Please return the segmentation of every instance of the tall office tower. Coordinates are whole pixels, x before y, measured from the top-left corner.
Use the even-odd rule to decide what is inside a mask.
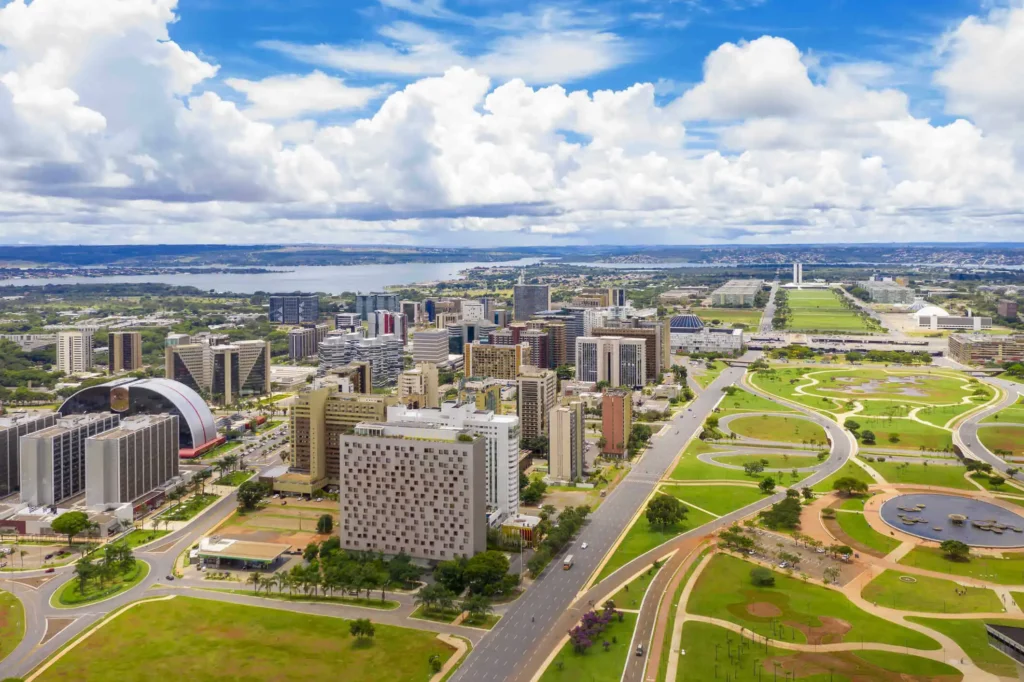
[[[358,313],[335,313],[335,329],[337,330],[352,331],[360,329],[362,320]]]
[[[93,336],[91,332],[77,330],[73,331],[60,331],[57,335],[56,369],[70,375],[76,373],[90,371],[93,365],[93,353],[92,348]]]
[[[420,311],[421,307],[420,303],[416,301],[400,301],[400,308],[402,313],[406,318],[406,326],[412,326],[418,323],[421,315]]]
[[[340,393],[371,394],[373,390],[373,381],[372,366],[369,361],[355,361],[346,365],[332,368],[326,371],[326,375],[315,382],[316,388],[333,387]]]
[[[564,334],[565,360],[562,364],[575,365],[575,340],[580,336],[588,335],[585,331],[585,321],[587,312],[594,309],[579,307],[564,307],[556,310],[542,311],[534,315],[534,321],[543,321],[547,323],[559,323],[563,325],[565,330]]]
[[[610,316],[609,310],[601,308],[587,309],[584,313],[584,336],[591,336],[594,328],[601,327],[605,325]]]
[[[289,360],[300,360],[316,356],[320,345],[327,336],[329,329],[327,325],[316,325],[290,329],[288,333]]]
[[[550,412],[549,474],[552,479],[558,481],[580,481],[584,475],[584,443],[585,427],[583,407],[580,401],[573,400],[566,405],[555,406]]]
[[[367,320],[372,313],[377,310],[385,310],[395,312],[400,310],[398,295],[384,292],[377,292],[368,294],[357,294],[356,299],[356,312],[362,320]]]
[[[165,378],[179,382],[200,393],[210,390],[207,378],[206,356],[209,350],[209,346],[197,343],[165,346]]]
[[[268,318],[271,323],[282,324],[302,324],[306,323],[315,324],[319,319],[319,297],[315,294],[274,294],[269,297],[269,305]]]
[[[803,281],[802,263],[793,263],[793,275],[792,279],[794,285],[801,285]]]
[[[1000,299],[997,304],[997,311],[999,316],[1013,320],[1016,320],[1018,316],[1018,305],[1016,301],[1004,299]]]
[[[518,379],[517,402],[517,411],[520,418],[523,438],[533,438],[548,435],[550,410],[556,405],[557,387],[557,377],[554,371],[530,366],[520,367],[520,375]]]
[[[550,310],[551,305],[549,285],[533,285],[524,283],[523,275],[521,274],[518,282],[513,289],[513,297],[514,319],[518,321],[527,321],[538,312]]]
[[[578,381],[593,382],[608,381],[612,387],[623,386],[636,388],[644,386],[647,368],[645,340],[619,337],[581,337],[576,340],[577,346],[577,367],[576,377]]]
[[[625,307],[628,303],[626,289],[618,287],[610,287],[608,290],[609,306],[618,307]]]
[[[45,413],[18,413],[5,417],[0,417],[0,497],[4,497],[18,490],[20,486],[20,437],[54,426],[60,415],[54,411]]]
[[[84,491],[86,482],[85,463],[85,439],[118,426],[121,417],[113,413],[104,412],[59,418],[53,426],[22,436],[20,444],[20,478],[21,500],[31,506],[55,505]]]
[[[622,457],[626,454],[632,425],[632,393],[627,390],[606,390],[602,397],[602,436],[604,440],[603,454]]]
[[[520,336],[521,342],[529,345],[530,351],[529,356],[525,359],[524,364],[528,364],[534,366],[544,368],[551,368],[551,340],[547,332],[539,329],[528,329]]]
[[[393,334],[384,334],[374,338],[364,338],[360,332],[354,332],[336,336],[331,336],[324,340],[319,349],[319,367],[318,374],[325,375],[331,369],[347,365],[353,362],[369,362],[372,368],[373,382],[374,387],[381,388],[395,384],[403,368],[403,346],[401,338]]]
[[[483,297],[478,300],[484,305],[484,319],[493,322],[493,315],[495,308],[496,310],[497,303],[496,299],[489,297]]]
[[[475,322],[487,320],[484,302],[465,300],[461,302],[462,318],[464,322]]]
[[[474,342],[485,342],[489,337],[489,332],[495,329],[493,324],[484,321],[464,322],[451,324],[447,326],[449,337],[449,354],[464,354],[464,345]],[[439,315],[439,320],[445,315]]]
[[[435,315],[435,324],[436,328],[443,328],[445,329],[460,322],[460,315],[456,313],[437,312]]]
[[[486,524],[485,439],[463,430],[412,425],[363,423],[357,426],[355,433],[341,437],[340,531],[341,545],[344,550],[379,552],[387,554],[405,553],[415,558],[441,560],[472,556],[486,549]]]
[[[525,364],[529,357],[530,349],[528,344],[520,344],[513,346],[494,346],[475,342],[466,344],[464,351],[464,360],[465,376],[469,377],[490,378],[509,380],[515,380],[520,366]]]
[[[439,329],[435,330],[416,331],[413,336],[413,359],[415,363],[429,362],[436,365],[446,363],[448,359],[449,335],[447,329]]]
[[[401,406],[388,407],[388,424],[395,423],[425,425],[462,430],[486,438],[486,459],[485,463],[486,501],[488,509],[496,514],[491,519],[492,525],[504,518],[513,517],[518,513],[519,501],[519,474],[518,459],[520,444],[520,419],[516,416],[497,415],[492,411],[478,410],[474,404],[458,404],[452,401],[443,403],[436,409],[411,409]]]
[[[165,376],[188,386],[198,392],[208,392],[219,402],[230,405],[241,396],[269,394],[270,390],[270,345],[268,341],[249,340],[223,345],[190,344],[165,348]]]
[[[568,357],[566,344],[567,340],[567,332],[566,325],[561,322],[546,322],[544,328],[549,337],[549,363],[552,368],[566,365],[568,361]]]
[[[404,405],[416,408],[438,408],[440,405],[438,375],[437,365],[428,362],[419,364],[412,369],[402,372],[398,380],[398,388],[397,395],[400,402]]]
[[[662,371],[667,371],[671,364],[670,354],[671,344],[671,318],[649,322],[636,318],[622,320],[608,320],[603,327],[595,327],[592,332],[592,337],[618,337],[643,339],[646,344],[646,379],[648,383],[660,383]]]
[[[91,506],[134,502],[168,483],[179,474],[179,432],[177,415],[138,415],[122,420],[119,426],[85,439],[86,503]]]
[[[515,345],[516,341],[519,337],[518,333],[514,336],[512,330],[505,328],[501,328],[489,332],[489,343],[492,345]]]
[[[436,308],[436,302],[432,299],[425,299],[423,303],[423,308],[427,323],[431,323],[435,322]]]
[[[491,322],[501,328],[505,328],[512,322],[512,318],[508,310],[502,309],[498,309],[493,311],[492,315],[490,316]]]
[[[403,345],[408,341],[408,326],[406,318],[403,313],[384,310],[377,310],[368,315],[368,327],[367,338],[373,338],[387,334],[392,334],[401,338]]]
[[[140,332],[126,332],[121,331],[108,333],[108,373],[129,372],[139,370],[142,366],[142,340]]]
[[[173,333],[169,333],[165,339],[165,346],[169,347],[171,346],[188,345],[193,343],[191,336],[187,334]]]

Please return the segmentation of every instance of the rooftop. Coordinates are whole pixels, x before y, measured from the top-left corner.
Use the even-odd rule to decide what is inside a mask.
[[[246,561],[255,561],[268,562],[276,559],[291,547],[291,545],[239,540],[214,536],[201,539],[198,551],[199,556],[208,556]]]

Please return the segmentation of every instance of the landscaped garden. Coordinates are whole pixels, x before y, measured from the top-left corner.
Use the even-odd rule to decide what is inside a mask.
[[[936,464],[898,462],[887,460],[883,462],[877,461],[867,463],[890,483],[929,485],[966,490],[978,490],[975,486],[965,479],[966,468],[954,459],[950,464]]]
[[[1017,403],[983,419],[981,423],[994,423],[996,424],[1003,423],[1024,424],[1024,398],[1021,398]]]
[[[83,559],[76,563],[76,575],[61,587],[51,599],[51,605],[60,608],[74,608],[90,603],[106,599],[132,588],[144,579],[149,574],[149,566],[146,562],[132,558],[130,562],[126,560],[112,559],[109,563],[105,557],[111,554],[112,547],[107,547],[105,556],[94,564],[90,562],[88,569],[83,569],[82,564],[91,560]],[[105,569],[106,564],[113,564],[113,568]]]
[[[750,463],[759,463],[767,469],[790,470],[794,468],[806,468],[816,466],[820,463],[816,456],[810,452],[789,454],[785,453],[780,454],[765,452],[766,453],[739,454],[733,455],[727,454],[713,458],[717,462],[741,467]]]
[[[825,431],[821,426],[805,418],[793,416],[759,415],[733,418],[728,424],[728,429],[740,436],[759,440],[790,443],[817,444],[827,444],[827,439]]]
[[[906,611],[942,613],[996,613],[1004,611],[1001,601],[993,590],[973,587],[963,587],[952,581],[920,575],[907,575],[891,570],[886,570],[867,584],[862,592],[863,598],[880,606]]]
[[[818,493],[829,492],[833,491],[833,483],[840,478],[853,478],[870,486],[876,483],[874,479],[860,466],[851,461],[847,461],[841,469],[829,476],[812,487],[813,490]]]
[[[213,503],[219,499],[219,496],[209,493],[194,494],[183,502],[179,503],[159,515],[160,521],[183,521],[192,519]]]
[[[372,637],[363,629],[358,637],[353,634],[350,620],[192,598],[178,597],[168,600],[143,602],[128,609],[84,640],[39,676],[37,681],[87,680],[91,682],[118,682],[138,678],[140,670],[150,679],[216,680],[238,682],[257,679],[284,682],[337,678],[341,670],[347,682],[425,682],[432,673],[430,658],[437,655],[442,663],[452,656],[452,649],[437,639],[435,633],[372,623]]]
[[[731,414],[748,412],[755,413],[770,412],[793,413],[793,409],[785,405],[731,386],[719,404],[720,411],[719,416],[723,417]]]
[[[637,618],[636,614],[622,612],[620,621],[618,616],[611,618],[591,647],[581,652],[572,640],[567,642],[562,648],[540,678],[540,682],[618,682],[622,677],[627,658],[631,653],[629,649]]]
[[[677,486],[667,485],[662,487],[661,491],[672,495],[680,499],[689,506],[695,506],[721,516],[763,499],[764,495],[757,487],[732,485],[711,485]]]
[[[894,538],[880,533],[872,528],[867,521],[863,513],[848,511],[840,511],[835,514],[835,519],[842,531],[853,540],[871,550],[879,556],[884,556],[900,545],[899,541]]]
[[[952,452],[952,433],[944,429],[927,425],[910,419],[862,417],[858,414],[851,418],[860,425],[859,433],[864,434],[870,431],[874,436],[874,442],[868,442],[861,438],[861,446],[864,450],[874,448],[919,451]]]
[[[706,388],[729,366],[721,360],[715,360],[709,363],[710,367],[706,368],[700,373],[694,373],[694,378],[702,388]]]
[[[970,577],[998,584],[1019,585],[1024,583],[1024,552],[1004,552],[1002,558],[991,556],[972,554],[968,560],[954,560],[947,558],[939,548],[916,547],[898,562],[899,563],[956,576]]]
[[[213,482],[214,485],[219,485],[235,487],[248,480],[254,475],[254,471],[245,469],[246,470],[237,470],[229,473],[214,481]]]
[[[24,608],[19,599],[11,593],[0,590],[0,662],[15,649],[21,641],[25,633],[25,615]]]
[[[1017,666],[1013,660],[990,645],[985,627],[986,623],[1021,627],[1023,621],[1006,619],[942,619],[911,616],[907,620],[935,630],[952,638],[964,651],[977,666],[990,673],[1008,678],[1015,678],[1017,674]]]

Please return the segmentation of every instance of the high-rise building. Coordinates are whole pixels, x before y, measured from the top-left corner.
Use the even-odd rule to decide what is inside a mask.
[[[801,285],[803,281],[802,263],[793,263],[793,274],[792,279],[794,285]]]
[[[65,417],[57,420],[55,425],[23,436],[20,443],[20,479],[21,501],[33,506],[54,505],[84,492],[86,483],[85,460],[85,439],[118,426],[121,417],[112,413],[106,412]]]
[[[492,323],[493,323],[500,328],[505,328],[513,321],[509,311],[504,309],[494,310],[490,318]]]
[[[139,415],[122,420],[119,426],[85,439],[86,503],[90,506],[133,502],[168,483],[179,475],[179,462],[178,419],[176,415]]]
[[[564,327],[564,335],[565,361],[559,364],[575,365],[575,340],[580,336],[588,335],[585,330],[585,322],[588,311],[593,309],[581,307],[564,307],[557,310],[542,311],[534,315],[535,320],[543,320],[549,323],[561,323]]]
[[[554,407],[550,410],[549,474],[552,479],[558,481],[580,481],[584,475],[584,444],[585,426],[583,406],[580,401],[572,400],[567,404]]]
[[[603,455],[625,456],[632,426],[632,393],[627,390],[606,390],[602,397],[602,437],[604,440]]]
[[[551,340],[549,335],[546,331],[539,329],[528,329],[520,335],[521,342],[529,345],[530,351],[529,356],[525,359],[523,364],[527,364],[543,368],[552,368],[551,355]]]
[[[326,324],[290,329],[288,333],[289,360],[301,360],[316,356],[320,345],[327,336],[329,328]]]
[[[208,392],[219,402],[229,405],[242,396],[270,394],[270,345],[269,341],[247,340],[224,345],[190,344],[165,348],[165,376],[188,386],[198,392]]]
[[[427,322],[431,323],[435,322],[436,306],[436,302],[432,299],[426,299],[423,304],[424,313],[427,319]]]
[[[523,438],[534,438],[548,435],[549,425],[549,413],[556,404],[557,388],[557,377],[554,371],[530,366],[520,367],[520,375],[518,379],[517,402],[517,410],[520,420]]]
[[[368,326],[367,338],[374,338],[386,334],[393,334],[401,338],[403,345],[408,341],[408,325],[406,317],[403,313],[384,310],[376,310],[367,316]]]
[[[447,329],[432,329],[418,331],[414,333],[412,342],[413,346],[413,359],[415,363],[429,362],[436,365],[448,362],[449,336]]]
[[[613,306],[625,306],[627,302],[625,289],[616,287],[610,287],[606,288],[598,287],[583,287],[572,300],[574,306],[586,308],[605,308]]]
[[[403,345],[400,337],[392,334],[385,334],[372,338],[366,338],[359,332],[352,332],[336,336],[330,336],[324,340],[319,349],[319,367],[318,374],[325,376],[330,369],[347,365],[354,362],[368,362],[372,365],[373,384],[377,389],[392,385],[396,382],[403,368]]]
[[[60,331],[57,335],[56,369],[69,375],[91,370],[93,365],[93,333],[74,329],[73,331]]]
[[[608,289],[609,301],[609,306],[618,307],[626,307],[629,303],[627,296],[626,289],[618,287],[611,287]]]
[[[345,331],[353,331],[361,329],[361,325],[362,319],[358,313],[352,313],[344,312],[344,313],[335,313],[335,329]]]
[[[644,339],[607,336],[605,337],[581,337],[576,340],[577,345],[576,354],[577,359],[576,374],[577,381],[592,382],[607,381],[613,387],[624,386],[634,388],[642,387],[646,383],[647,371],[646,353],[647,347]]]
[[[961,364],[970,365],[984,364],[990,362],[998,363],[1009,362],[1018,362],[1024,360],[1024,334],[1017,334],[1002,336],[979,334],[950,334],[948,341],[948,356]]]
[[[464,345],[475,342],[482,342],[489,338],[489,333],[496,328],[493,324],[483,321],[467,322],[462,322],[448,325],[449,343],[448,354],[464,354]],[[439,321],[445,315],[438,315]]]
[[[604,326],[593,328],[591,337],[617,337],[643,339],[646,345],[645,361],[646,365],[646,379],[648,383],[660,383],[662,373],[671,367],[671,320],[667,318],[661,320],[649,321],[638,318],[608,320]]]
[[[485,312],[485,303],[478,301],[464,300],[461,305],[462,311],[462,318],[464,322],[471,322],[486,321],[487,319]]]
[[[400,308],[402,313],[406,318],[406,326],[412,326],[418,323],[421,315],[420,312],[420,303],[416,301],[400,301]]]
[[[404,405],[415,408],[438,408],[440,404],[437,364],[427,362],[418,364],[412,369],[402,372],[398,380],[398,400]]]
[[[126,331],[108,333],[108,373],[130,372],[139,370],[142,366],[142,340],[140,332]]]
[[[584,336],[591,336],[594,328],[603,327],[610,316],[609,311],[603,308],[592,308],[585,310],[584,315]]]
[[[463,430],[402,424],[363,423],[356,427],[356,433],[341,438],[340,535],[342,549],[393,554],[404,553],[419,559],[442,560],[472,556],[486,549],[485,439]]]
[[[316,324],[319,319],[319,297],[315,294],[274,294],[269,297],[269,305],[268,318],[271,323],[280,324]]]
[[[24,436],[54,426],[60,415],[55,412],[44,412],[42,413],[17,413],[4,417],[0,417],[0,497],[4,497],[20,489],[20,438]]]
[[[518,373],[518,368],[528,360],[530,349],[529,345],[524,343],[513,346],[493,346],[489,344],[470,343],[465,346],[464,353],[464,365],[466,377],[495,378],[509,380],[515,380]]]
[[[431,425],[437,428],[453,428],[486,438],[485,478],[487,508],[494,513],[491,519],[492,525],[518,513],[519,499],[519,475],[518,458],[521,435],[519,417],[497,415],[491,411],[478,410],[474,405],[445,402],[437,409],[410,409],[400,406],[388,407],[388,423],[416,424]]]
[[[400,311],[400,303],[397,295],[385,292],[378,292],[367,294],[357,294],[356,299],[356,312],[362,320],[367,320],[372,313],[377,310],[385,310],[395,312]]]
[[[533,285],[524,283],[522,274],[513,289],[513,302],[514,320],[519,321],[527,321],[538,312],[550,310],[550,285],[542,284]]]
[[[165,346],[169,346],[188,345],[193,343],[191,336],[187,334],[175,333],[169,333],[165,339]]]
[[[999,316],[1007,319],[1016,320],[1018,316],[1018,306],[1017,302],[1011,300],[1003,299],[997,302],[997,311]]]
[[[346,365],[332,368],[326,371],[325,376],[315,382],[317,388],[331,386],[341,393],[371,394],[373,390],[373,381],[372,366],[369,361],[355,361]]]

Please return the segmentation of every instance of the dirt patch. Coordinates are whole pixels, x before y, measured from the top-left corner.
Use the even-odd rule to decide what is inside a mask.
[[[813,627],[806,624],[794,621],[783,621],[784,624],[802,632],[806,637],[808,644],[825,644],[842,642],[845,635],[851,628],[850,624],[844,620],[827,616],[818,616],[820,626]]]
[[[78,619],[76,618],[62,618],[50,617],[46,619],[48,624],[40,645],[44,644],[54,637]]]
[[[278,531],[267,529],[254,529],[237,526],[222,529],[217,535],[227,538],[250,541],[285,544],[301,549],[311,542],[322,542],[327,536],[318,535],[313,532],[305,532]]]
[[[803,652],[798,654],[766,658],[762,663],[764,671],[770,674],[774,672],[777,662],[779,672],[791,673],[798,679],[819,675],[830,675],[853,682],[957,682],[963,679],[960,675],[931,676],[915,675],[909,672],[895,672],[887,670],[869,662],[849,652],[821,653]]]
[[[773,618],[781,616],[784,611],[774,604],[766,602],[756,602],[747,605],[746,608],[750,615],[761,618]]]

